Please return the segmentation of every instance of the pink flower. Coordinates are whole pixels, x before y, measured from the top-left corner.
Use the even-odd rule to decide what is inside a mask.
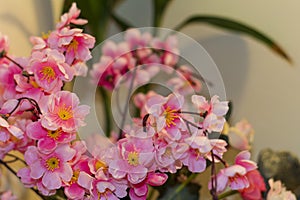
[[[163,129],[163,131],[158,133],[154,137],[155,155],[155,159],[158,171],[165,172],[175,173],[178,169],[182,168],[182,161],[180,160],[188,150],[189,148],[188,144],[187,144],[183,142],[179,142],[173,141],[170,137],[166,132],[167,131]]]
[[[111,41],[108,41],[103,45],[102,52],[103,55],[100,58],[99,62],[93,65],[93,68],[90,73],[91,73],[92,79],[94,83],[104,87],[107,89],[112,90],[116,85],[120,79],[122,75],[123,75],[131,69],[135,67],[137,61],[133,57],[130,51],[128,44],[124,42],[117,44]]]
[[[159,131],[164,128],[165,128],[169,135],[170,134],[174,140],[176,140],[180,139],[181,135],[181,133],[179,129],[180,128],[185,125],[181,122],[180,112],[184,102],[184,98],[180,95],[170,94],[169,96],[165,98],[159,95],[152,96],[147,102],[146,105],[146,109],[148,113],[152,115],[155,119],[155,123],[156,125],[157,131]]]
[[[239,191],[241,195],[244,200],[262,200],[262,192],[266,191],[266,188],[264,180],[258,170],[252,170],[246,174],[246,176],[249,182],[249,187],[243,189]]]
[[[86,156],[84,156],[72,167],[73,173],[71,180],[68,182],[64,188],[64,192],[69,199],[81,199],[84,197],[85,193],[85,188],[81,187],[78,183],[79,174],[82,172],[84,172],[88,174],[90,174],[90,172],[88,164],[88,157]]]
[[[209,140],[206,136],[202,135],[193,135],[190,137],[185,139],[185,143],[189,144],[189,149],[183,157],[182,160],[183,164],[186,165],[191,172],[198,173],[203,172],[206,168],[206,155],[210,152],[212,148],[211,144]]]
[[[162,56],[161,57],[161,63],[168,66],[172,67],[173,66],[178,62],[178,58],[179,50],[177,46],[178,46],[178,42],[176,36],[172,35],[174,36],[167,36],[169,37],[165,40],[167,41],[162,41],[157,38],[153,39],[153,40],[151,43],[151,47],[152,47],[158,50],[162,50],[163,52]]]
[[[48,129],[43,128],[40,121],[36,122],[34,122],[28,125],[26,131],[28,136],[33,139],[38,141],[37,142],[37,147],[40,152],[44,153],[48,153],[52,151],[56,148],[58,144],[68,143],[76,138],[76,135],[71,133],[67,133],[63,131],[60,129],[54,130],[56,131],[50,130],[46,130]]]
[[[227,167],[221,170],[220,171],[217,176],[217,192],[221,192],[225,189],[227,185],[233,190],[240,190],[246,188],[248,188],[250,184],[248,179],[246,175],[249,172],[256,169],[257,167],[256,163],[252,161],[248,160],[250,159],[250,153],[247,151],[242,151],[236,156],[235,163],[234,165]],[[211,182],[209,182],[209,189],[211,189]]]
[[[148,192],[148,185],[153,186],[160,186],[164,184],[167,180],[168,176],[166,174],[162,173],[159,173],[149,172],[146,178],[143,182],[136,184],[131,184],[130,187],[131,187],[129,193],[130,199],[135,200],[139,200],[143,199],[146,200]]]
[[[5,53],[7,53],[9,45],[8,43],[8,39],[6,35],[3,35],[0,31],[0,54],[4,52]]]
[[[272,179],[271,178],[268,182],[270,187],[270,189],[267,195],[267,200],[283,200],[281,199],[288,200],[296,200],[296,196],[292,192],[287,190],[281,182],[282,181],[275,181]]]
[[[42,52],[33,52],[31,59],[31,63],[32,67],[30,69],[30,73],[34,74],[35,82],[42,88],[49,93],[60,91],[63,85],[63,81],[70,81],[73,79],[74,71],[69,65],[65,63],[65,59],[64,55],[60,53],[56,50],[47,49]]]
[[[153,155],[154,150],[153,143],[151,138],[125,138],[118,141],[118,148],[120,156],[119,158],[115,158],[109,165],[109,171],[115,179],[121,179],[126,177],[130,183],[135,184],[139,183],[145,179],[148,171],[147,167],[153,163],[154,159],[154,153]]]
[[[89,191],[91,196],[90,199],[98,199],[103,200],[110,199],[117,200],[126,196],[127,194],[128,183],[127,180],[123,179],[113,179],[110,175],[103,171],[97,175],[95,178],[91,176],[84,172],[80,172],[78,180],[78,184]]]
[[[193,95],[192,97],[192,101],[200,111],[201,115],[205,117],[203,123],[203,128],[209,132],[215,131],[216,132],[221,132],[223,129],[224,124],[226,120],[225,120],[224,116],[227,112],[229,108],[228,106],[228,102],[224,101],[220,102],[218,98],[220,97],[216,96],[213,96],[209,104],[205,97],[197,95]]]
[[[72,169],[68,162],[72,159],[75,154],[75,150],[71,149],[67,144],[62,144],[57,147],[53,153],[47,154],[43,154],[34,146],[30,146],[25,153],[25,162],[29,165],[30,171],[30,177],[33,179],[42,179],[42,183],[44,187],[45,187],[49,190],[53,190],[58,189],[62,186],[63,181],[68,183],[72,177]]]
[[[30,188],[36,186],[40,193],[45,196],[50,196],[55,194],[56,192],[56,190],[50,190],[44,186],[42,182],[42,178],[38,179],[34,179],[30,177],[31,171],[32,170],[28,167],[20,169],[17,173],[17,176],[20,177],[21,181],[24,185],[25,187]]]
[[[197,78],[193,77],[193,72],[190,67],[185,66],[183,65],[178,69],[177,76],[169,80],[167,83],[170,87],[174,88],[174,90],[178,93],[182,95],[194,94],[200,91],[202,87],[201,83]]]
[[[0,194],[0,199],[3,200],[17,200],[17,197],[14,195],[13,195],[11,191],[7,191]]]
[[[0,106],[7,100],[15,98],[17,93],[16,90],[16,84],[14,80],[14,76],[21,73],[22,70],[14,64],[10,62],[6,63],[0,64]],[[16,60],[20,61],[17,59],[16,59]]]
[[[77,131],[78,128],[85,125],[84,120],[85,116],[89,113],[89,107],[85,105],[79,105],[79,100],[76,94],[66,91],[60,91],[56,93],[44,98],[42,105],[43,105],[42,110],[43,115],[41,117],[41,123],[43,127],[49,130],[53,130],[54,131],[60,129],[61,127],[62,131],[71,133]]]
[[[71,29],[66,27],[60,30],[52,32],[49,37],[48,40],[50,47],[53,48],[57,49],[64,53],[64,54],[66,58],[66,62],[70,65],[72,65],[75,60],[86,61],[90,59],[91,58],[91,54],[89,49],[93,48],[95,43],[95,38],[90,35],[82,33],[83,29],[74,29],[76,28]]]
[[[9,124],[8,121],[7,121],[0,116],[0,141],[5,142],[11,137],[11,135],[13,136],[17,139],[22,139],[24,136],[24,132],[16,126],[12,125]]]
[[[143,117],[147,114],[148,114],[145,106],[148,100],[149,99],[153,96],[157,95],[157,93],[151,90],[151,92],[150,90],[147,94],[141,93],[137,93],[139,94],[134,95],[134,99],[133,100],[136,107],[140,109],[140,116]]]
[[[56,28],[59,29],[63,28],[64,26],[68,26],[70,23],[78,25],[83,25],[87,23],[88,21],[84,19],[77,19],[79,16],[81,11],[77,8],[76,3],[72,3],[72,5],[70,9],[69,8],[69,12],[62,15],[59,23],[57,23]]]
[[[243,120],[239,122],[233,127],[230,127],[229,130],[228,134],[229,140],[230,145],[235,148],[241,150],[247,150],[251,149],[251,144],[253,141],[254,135],[254,131],[251,125],[248,121],[244,120]]]

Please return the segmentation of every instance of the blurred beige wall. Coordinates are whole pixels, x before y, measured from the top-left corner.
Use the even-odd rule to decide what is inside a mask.
[[[296,0],[254,0],[250,1],[230,0],[223,1],[213,0],[174,0],[167,12],[163,25],[169,28],[173,27],[191,14],[210,14],[228,17],[245,22],[270,35],[283,46],[295,62],[292,66],[256,41],[247,37],[229,33],[221,30],[204,25],[193,25],[185,28],[183,32],[199,41],[207,50],[215,61],[222,73],[228,98],[234,102],[233,122],[246,117],[253,125],[256,131],[254,147],[255,156],[260,149],[268,147],[279,150],[289,150],[300,156],[300,135],[299,131],[300,119],[300,54],[300,43],[299,39],[300,33],[299,21],[300,17],[300,1]],[[30,54],[30,45],[27,38],[31,35],[38,35],[42,32],[47,32],[58,18],[60,10],[61,0],[44,1],[40,0],[0,0],[0,31],[9,36],[11,45],[11,52],[19,56]],[[118,9],[118,13],[123,15],[138,26],[149,26],[151,17],[149,9],[151,1],[128,0]],[[18,186],[14,190],[19,191]]]

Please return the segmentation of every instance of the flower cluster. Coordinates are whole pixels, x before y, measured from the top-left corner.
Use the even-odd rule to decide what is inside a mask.
[[[131,79],[131,71],[136,68],[136,74],[134,80],[134,84],[143,84],[147,83],[159,72],[163,70],[167,73],[171,73],[175,68],[178,75],[168,81],[168,85],[171,86],[177,91],[183,94],[190,94],[194,92],[199,92],[201,88],[201,82],[194,75],[193,71],[185,65],[178,65],[179,55],[179,50],[177,44],[177,40],[175,36],[168,36],[165,42],[147,32],[143,33],[136,29],[128,29],[125,33],[123,42],[117,43],[110,41],[105,42],[102,48],[102,55],[98,63],[95,63],[90,73],[92,78],[93,83],[110,90],[116,89],[121,82],[125,79],[125,81]]]
[[[120,133],[107,148],[97,149],[89,153],[85,142],[77,139],[77,131],[86,124],[85,119],[89,112],[89,107],[81,104],[76,94],[62,89],[64,84],[71,81],[77,76],[86,76],[88,71],[86,63],[92,56],[90,50],[94,47],[95,39],[78,28],[72,28],[76,25],[85,25],[87,21],[79,18],[80,11],[74,2],[68,13],[62,15],[54,30],[40,37],[30,37],[33,47],[30,56],[26,58],[12,57],[8,52],[8,38],[0,34],[0,104],[0,163],[7,167],[10,162],[22,159],[11,153],[12,149],[24,154],[24,167],[18,170],[16,174],[25,186],[33,189],[39,194],[45,196],[60,194],[65,198],[73,200],[120,199],[128,196],[134,200],[143,200],[147,198],[149,186],[160,186],[166,183],[169,174],[173,174],[184,168],[193,173],[202,173],[211,165],[212,171],[211,181],[207,184],[215,200],[219,193],[229,188],[238,191],[246,199],[261,199],[261,192],[266,190],[263,180],[257,169],[256,163],[250,160],[250,146],[249,139],[252,135],[252,127],[246,122],[239,123],[229,131],[239,134],[233,135],[228,132],[229,138],[236,138],[231,145],[243,151],[237,155],[234,164],[230,165],[223,157],[229,146],[226,140],[214,136],[223,131],[226,124],[225,116],[229,109],[228,102],[220,100],[219,96],[214,96],[209,100],[198,94],[202,86],[199,77],[186,65],[179,65],[180,60],[176,37],[171,35],[164,40],[154,37],[149,33],[142,33],[135,29],[128,30],[124,35],[125,41],[117,44],[109,40],[104,44],[99,62],[94,65],[90,73],[93,83],[109,91],[117,88],[120,82],[139,85],[147,82],[162,70],[169,74],[177,72],[179,77],[172,77],[165,82],[172,87],[172,93],[164,96],[151,90],[146,93],[135,93],[132,98],[138,115],[134,120],[135,124],[120,127]],[[278,184],[270,182],[272,193],[268,196],[271,200],[275,193],[287,195],[285,189],[278,193]],[[0,193],[2,199],[15,199],[11,192]],[[223,166],[217,174],[216,166],[219,162]],[[192,111],[188,111],[188,101],[192,102]],[[15,159],[6,162],[5,158]]]

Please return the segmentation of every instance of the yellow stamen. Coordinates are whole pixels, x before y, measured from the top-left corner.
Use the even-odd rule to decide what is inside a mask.
[[[71,43],[70,43],[68,47],[67,52],[69,52],[73,50],[73,51],[77,51],[78,47],[78,43],[79,45],[78,41],[77,41],[73,39]]]
[[[52,157],[46,160],[46,168],[50,171],[54,171],[54,170],[59,168],[59,167],[60,160],[59,159],[55,157]]]
[[[72,177],[70,181],[70,184],[76,183],[78,179],[80,172],[80,170],[75,170],[73,173]]]
[[[56,74],[54,70],[51,66],[44,66],[43,69],[40,70],[40,73],[43,75],[42,80],[47,80],[48,82],[48,83],[52,81],[56,78]]]
[[[138,152],[130,152],[128,155],[128,156],[127,160],[130,165],[135,166],[139,165],[139,156]]]
[[[62,130],[60,129],[59,129],[55,131],[48,130],[47,136],[55,140],[57,140],[61,135]]]
[[[62,106],[58,109],[58,113],[57,113],[60,118],[60,119],[65,120],[67,120],[73,117],[73,113],[72,108],[71,106],[67,107],[66,106],[64,103],[63,106]]]
[[[98,171],[100,169],[106,169],[107,167],[106,163],[100,160],[97,160],[95,164],[95,170]]]
[[[177,124],[173,121],[178,118],[179,118],[178,114],[178,110],[173,109],[173,110],[168,106],[165,110],[163,114],[164,114],[166,122],[167,127],[170,127],[171,125],[175,125]]]
[[[48,39],[51,33],[50,29],[47,33],[43,32],[42,33],[42,37],[44,40]]]

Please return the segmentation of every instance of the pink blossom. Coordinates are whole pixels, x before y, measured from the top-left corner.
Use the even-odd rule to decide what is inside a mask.
[[[281,199],[288,200],[296,200],[296,196],[291,191],[287,190],[281,182],[282,181],[275,181],[272,179],[271,178],[268,182],[270,187],[270,189],[267,195],[267,200],[283,200]]]
[[[246,174],[246,176],[249,182],[249,187],[243,189],[239,191],[241,195],[244,200],[262,200],[262,192],[266,191],[266,188],[264,180],[258,170],[252,170]]]
[[[25,162],[29,165],[30,171],[30,177],[33,179],[42,179],[42,183],[44,187],[45,187],[49,190],[53,190],[58,189],[62,186],[63,181],[68,183],[72,177],[72,169],[68,162],[72,159],[75,154],[75,150],[71,149],[67,144],[62,144],[57,147],[52,153],[48,154],[43,154],[34,146],[30,146],[25,153]]]
[[[21,181],[24,185],[25,187],[30,188],[36,186],[40,193],[45,196],[50,196],[55,194],[56,192],[56,190],[50,190],[44,186],[42,182],[42,178],[38,179],[34,179],[30,177],[31,171],[32,170],[28,167],[26,167],[21,169],[17,172],[17,176],[20,177]]]
[[[59,29],[63,28],[64,26],[68,26],[70,23],[78,25],[83,25],[87,23],[87,20],[83,19],[77,19],[79,16],[81,11],[77,8],[76,3],[72,3],[72,4],[71,8],[70,8],[68,13],[63,14],[60,19],[60,22],[57,23],[56,28]]]
[[[228,102],[226,101],[219,101],[219,97],[215,95],[211,99],[210,104],[205,98],[205,97],[197,95],[193,95],[192,97],[192,101],[200,111],[201,115],[205,117],[203,122],[203,128],[209,132],[215,131],[216,132],[221,132],[223,129],[225,121],[224,115],[226,114],[229,108],[228,106]]]
[[[211,144],[209,140],[206,136],[202,135],[193,135],[190,137],[185,139],[185,143],[189,144],[189,149],[183,157],[182,160],[183,164],[186,165],[191,172],[198,173],[203,172],[206,168],[206,155],[210,152],[212,148]]]
[[[212,147],[212,150],[213,154],[221,158],[223,157],[223,155],[227,150],[227,145],[228,145],[226,141],[221,139],[210,139],[210,143]],[[210,152],[207,156],[207,157],[211,162],[212,160],[211,154]],[[219,162],[219,160],[217,159],[215,159],[215,162]]]
[[[78,128],[85,125],[84,119],[86,115],[87,115],[89,111],[89,107],[85,105],[79,105],[79,100],[76,94],[66,91],[60,91],[56,93],[44,98],[43,103],[42,111],[43,115],[41,117],[41,123],[43,127],[49,130],[53,130],[54,131],[60,128],[62,129],[62,131],[71,133],[77,131]]]
[[[183,65],[179,67],[177,77],[175,77],[169,80],[167,83],[170,86],[178,93],[182,95],[194,94],[195,93],[200,92],[200,91],[202,87],[201,83],[197,78],[193,77],[193,71],[188,67]]]
[[[147,102],[146,104],[146,108],[147,112],[155,118],[155,122],[157,130],[158,131],[159,131],[163,128],[167,129],[168,134],[170,134],[174,140],[178,140],[181,136],[181,133],[179,129],[183,126],[184,126],[181,120],[180,116],[180,112],[184,102],[184,98],[180,95],[170,94],[169,96],[165,98],[159,95],[152,96]]]
[[[103,45],[102,52],[103,55],[100,58],[99,62],[93,65],[93,68],[90,73],[91,73],[92,79],[94,83],[104,87],[107,89],[111,90],[115,87],[117,83],[124,74],[135,67],[136,61],[133,57],[130,51],[128,44],[124,42],[117,44],[111,41],[108,41]]]
[[[6,53],[8,50],[9,46],[8,42],[8,38],[5,34],[4,36],[0,31],[0,53],[4,53],[2,52]]]
[[[30,38],[30,42],[31,42],[33,46],[32,51],[39,51],[47,48],[48,45],[47,44],[45,40],[46,39],[40,38],[42,37],[31,36]]]
[[[80,172],[78,180],[78,184],[89,191],[91,195],[91,199],[99,199],[103,200],[110,199],[117,199],[125,197],[127,194],[126,190],[128,186],[127,180],[123,179],[114,179],[107,173],[103,171],[97,175],[95,178],[91,176],[85,172]]]
[[[14,195],[13,195],[11,191],[6,191],[0,194],[0,199],[3,200],[17,200],[17,197]]]
[[[251,125],[248,121],[244,120],[243,120],[239,122],[233,127],[230,127],[229,130],[228,134],[229,140],[230,145],[235,148],[241,150],[247,150],[251,149],[251,144],[253,141],[254,135],[254,131]]]
[[[143,182],[136,184],[130,184],[129,197],[133,200],[146,200],[148,193],[148,185],[153,186],[160,186],[164,184],[167,180],[168,176],[166,174],[162,173],[159,173],[149,172],[145,180]]]
[[[29,72],[34,74],[35,82],[48,93],[56,92],[60,90],[63,85],[63,81],[70,81],[73,79],[74,71],[69,65],[65,63],[65,59],[64,55],[60,53],[56,50],[47,49],[42,52],[33,52],[31,59],[31,64],[32,66]]]
[[[136,107],[140,109],[140,116],[143,117],[147,114],[148,114],[145,106],[147,101],[153,96],[157,95],[157,93],[151,90],[151,92],[150,90],[147,94],[141,93],[139,93],[135,95],[134,96],[133,100]]]
[[[7,100],[15,98],[17,93],[16,90],[16,84],[14,80],[14,76],[17,74],[21,74],[21,70],[22,71],[19,67],[14,64],[10,62],[6,63],[0,64],[0,106]]]
[[[9,124],[5,119],[0,116],[0,141],[6,142],[10,137],[10,135],[11,135],[18,139],[22,139],[24,134],[24,132],[16,126]]]
[[[71,180],[68,182],[64,188],[64,192],[69,199],[81,199],[84,197],[85,193],[85,188],[81,187],[78,183],[79,174],[82,172],[84,172],[88,174],[90,174],[90,172],[88,164],[88,157],[86,156],[82,156],[80,160],[73,166],[72,165],[73,174]]]
[[[95,38],[90,35],[82,33],[83,29],[74,29],[76,28],[71,29],[66,27],[60,30],[52,32],[50,35],[48,39],[49,44],[51,48],[59,49],[62,52],[64,52],[66,58],[66,62],[70,65],[72,65],[75,60],[86,61],[90,59],[91,58],[91,54],[89,49],[93,48],[95,43]]]
[[[109,171],[115,179],[119,179],[127,177],[128,181],[134,184],[139,183],[145,179],[148,171],[147,166],[151,165],[154,160],[154,156],[153,154],[154,150],[153,145],[151,138],[125,138],[118,141],[119,158],[115,158],[109,165]]]
[[[28,136],[33,139],[38,141],[37,142],[37,147],[40,152],[44,153],[48,153],[52,151],[56,148],[58,144],[68,143],[76,138],[76,135],[71,133],[67,133],[63,131],[60,129],[54,130],[56,131],[50,130],[46,130],[48,129],[43,128],[40,121],[36,122],[34,122],[28,125],[26,131]]]
[[[165,130],[163,130],[154,136],[155,155],[155,159],[157,167],[161,172],[168,172],[175,173],[178,169],[182,168],[182,161],[180,160],[188,150],[189,148],[188,144],[187,144],[183,142],[177,142],[172,140]]]
[[[234,165],[227,167],[221,170],[220,171],[217,176],[217,192],[221,192],[225,189],[227,185],[233,190],[240,190],[246,188],[248,188],[250,184],[248,179],[246,175],[249,172],[256,169],[257,167],[256,163],[252,161],[248,160],[250,159],[250,153],[247,151],[242,151],[236,156]],[[211,182],[209,182],[209,189],[211,189]]]
[[[151,43],[151,47],[155,48],[156,49],[164,51],[161,57],[161,63],[168,66],[173,66],[178,62],[178,58],[179,50],[177,46],[178,46],[178,42],[176,36],[168,36],[166,40],[167,41],[162,41],[157,38],[154,38]]]

